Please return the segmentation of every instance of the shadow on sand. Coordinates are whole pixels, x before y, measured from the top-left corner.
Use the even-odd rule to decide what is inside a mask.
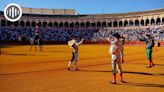
[[[125,82],[127,83],[117,84],[118,85],[122,85],[135,86],[148,87],[153,87],[164,88],[164,85],[162,84],[155,84],[149,83],[151,84],[145,83],[137,83],[129,82]]]
[[[70,51],[49,51],[47,52],[59,53],[70,53]]]
[[[164,74],[160,73],[159,74],[155,74],[143,72],[137,72],[127,71],[123,71],[123,73],[127,74],[125,73],[129,74],[133,74],[144,75],[152,76],[150,75],[157,75],[164,76]],[[80,70],[78,71],[85,72],[111,72],[113,71],[101,70]]]
[[[0,53],[4,55],[8,55],[21,56],[49,56],[47,55],[39,55],[27,54],[16,54],[4,53]]]

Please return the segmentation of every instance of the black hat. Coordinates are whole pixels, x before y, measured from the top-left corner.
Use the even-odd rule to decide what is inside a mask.
[[[116,33],[111,36],[113,36],[119,39],[121,37],[120,34]]]

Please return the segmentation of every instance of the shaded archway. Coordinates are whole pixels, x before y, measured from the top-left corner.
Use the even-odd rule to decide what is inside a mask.
[[[112,27],[112,22],[109,22],[108,25],[108,27]]]
[[[91,22],[91,27],[95,27],[96,25],[94,21],[92,24]]]
[[[101,27],[101,23],[99,22],[97,22],[97,26],[98,28]]]
[[[41,22],[37,22],[36,26],[37,25],[39,28],[43,25],[42,24]]]
[[[1,20],[1,25],[2,27],[6,26],[6,20]]]
[[[139,26],[139,20],[135,20],[135,26]]]
[[[85,23],[83,22],[81,22],[80,25],[80,27],[85,27]]]
[[[54,22],[54,28],[57,28],[58,27],[58,23],[56,22]]]
[[[117,27],[118,25],[117,21],[114,21],[113,23],[113,27]]]
[[[20,27],[24,27],[25,26],[24,21],[20,21]]]
[[[36,27],[36,22],[34,20],[31,25],[32,27]]]
[[[13,23],[14,25],[14,27],[18,27],[19,23],[18,21],[17,21]]]
[[[74,22],[70,23],[70,28],[74,28],[74,23],[72,23]]]
[[[60,22],[59,25],[60,29],[61,28],[64,26],[63,22]]]
[[[30,23],[31,24],[28,20],[26,23],[26,27],[30,27]]]
[[[153,19],[151,19],[151,25],[154,25],[155,24],[155,20]]]
[[[128,21],[124,21],[124,27],[128,26]]]
[[[86,28],[90,27],[90,22],[86,22]]]
[[[150,24],[149,19],[146,19],[146,26]]]
[[[162,24],[164,24],[164,16],[162,19]]]
[[[52,22],[49,22],[48,25],[48,27],[52,28],[53,25]]]
[[[119,27],[122,27],[123,26],[123,22],[121,21],[119,21]]]
[[[68,28],[69,25],[68,22],[65,22],[64,25],[65,28]]]
[[[106,27],[106,22],[103,22],[102,25],[102,27]]]
[[[12,26],[13,24],[13,22],[9,21],[7,21],[7,26]]]
[[[160,18],[157,18],[156,23],[158,25],[160,25],[161,21]]]
[[[133,21],[130,21],[129,24],[129,26],[133,26],[134,25]]]
[[[76,28],[79,28],[79,22],[76,22],[75,25]]]
[[[47,26],[47,22],[43,22],[43,28],[46,28]]]
[[[142,19],[140,23],[143,27],[144,25],[144,20]]]

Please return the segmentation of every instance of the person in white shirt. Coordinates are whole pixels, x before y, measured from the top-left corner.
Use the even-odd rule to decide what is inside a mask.
[[[114,84],[116,84],[116,77],[117,69],[120,76],[120,80],[122,83],[126,83],[125,82],[123,79],[122,73],[121,62],[120,49],[121,51],[121,44],[120,39],[119,41],[120,35],[118,33],[114,33],[116,34],[113,34],[114,41],[109,42],[111,43],[111,48],[110,46],[109,53],[111,54],[111,58],[112,62],[110,63],[112,63],[112,67],[113,79],[111,83]]]
[[[78,46],[82,44],[83,43],[83,39],[79,42],[77,42],[77,37],[75,36],[72,40],[68,41],[68,44],[71,49],[72,49],[72,58],[71,59],[68,63],[68,68],[66,69],[70,70],[70,66],[73,61],[75,60],[75,62],[74,69],[77,70],[78,70],[77,66],[78,62]]]

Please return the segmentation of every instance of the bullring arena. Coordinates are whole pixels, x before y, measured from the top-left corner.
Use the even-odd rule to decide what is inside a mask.
[[[22,17],[21,20],[13,23],[6,20],[5,19],[1,11],[0,18],[1,45],[0,66],[0,92],[116,92],[120,91],[125,92],[129,91],[132,92],[164,92],[164,70],[163,72],[164,64],[164,48],[162,47],[164,44],[163,40],[164,26],[164,9],[160,9],[147,11],[137,12],[118,14],[106,14],[84,15],[76,15],[72,9],[70,13],[62,13],[58,11],[59,14],[55,14],[54,10],[49,10],[44,14],[43,10],[37,9],[33,9],[38,11],[33,13],[31,8],[27,8]],[[124,78],[127,83],[123,83],[119,82],[119,76],[117,79],[117,84],[114,85],[109,82],[112,80],[111,57],[108,52],[109,46],[108,42],[104,39],[110,34],[116,31],[125,36],[125,62],[122,66],[124,74]],[[67,64],[71,57],[71,51],[66,42],[72,38],[73,34],[76,34],[80,38],[84,37],[85,39],[84,43],[79,48],[79,62],[78,64],[79,70],[77,71],[72,70],[70,71],[67,70]],[[153,60],[156,65],[152,68],[145,68],[148,62],[145,53],[145,47],[144,42],[140,42],[138,39],[139,36],[150,31],[152,31],[157,42],[159,42],[161,46],[160,47],[156,46],[153,49]],[[44,51],[35,50],[34,48],[30,51],[30,44],[28,40],[30,33],[33,34],[33,29],[35,29],[35,26],[38,26],[42,33],[42,38],[44,41]],[[54,12],[51,16],[52,11]]]

